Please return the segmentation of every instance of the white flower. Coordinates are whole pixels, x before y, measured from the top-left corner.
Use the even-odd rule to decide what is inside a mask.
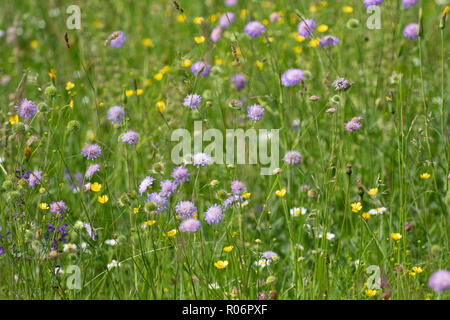
[[[208,287],[210,288],[208,289],[218,289],[221,287],[216,283],[210,283]]]
[[[78,220],[74,225],[75,230],[76,229],[80,229],[84,228],[84,224],[83,222]]]
[[[290,208],[290,213],[291,215],[296,217],[300,215],[301,213],[301,215],[305,215],[307,211],[307,209],[302,207],[301,208],[295,207],[291,209]]]
[[[105,244],[112,246],[116,246],[118,243],[119,242],[115,239],[107,239],[109,240],[105,240]]]
[[[68,243],[69,244],[64,244],[63,249],[64,252],[70,251],[72,253],[76,252],[77,246],[78,245],[74,244]]]
[[[54,270],[56,276],[57,275],[61,275],[59,274],[63,275],[64,274],[64,270],[59,266],[56,266]]]
[[[262,258],[256,262],[256,265],[263,268],[264,267],[269,266],[270,264],[270,260],[263,258]]]
[[[369,212],[369,214],[373,215],[377,215],[382,214],[387,211],[387,208],[383,207],[379,208],[371,209]]]
[[[114,268],[121,267],[121,263],[120,263],[117,261],[113,259],[107,266],[108,270]]]
[[[335,234],[327,232],[326,237],[327,240],[331,240],[335,238]],[[323,235],[321,234],[319,234],[319,238],[322,238]]]

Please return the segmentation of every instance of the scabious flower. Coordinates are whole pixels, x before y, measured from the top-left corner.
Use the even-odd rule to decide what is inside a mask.
[[[297,69],[291,68],[284,72],[281,78],[281,82],[283,86],[287,87],[294,86],[300,82],[300,80],[305,78],[305,74],[303,70],[301,69]]]
[[[220,18],[219,19],[219,23],[220,27],[224,29],[228,27],[229,25],[235,21],[235,14],[231,12],[227,12],[227,13],[222,14]]]
[[[210,226],[213,222],[216,226],[221,220],[222,222],[223,215],[223,211],[221,207],[219,205],[215,204],[208,208],[204,215],[206,221]]]
[[[109,43],[112,48],[118,48],[122,47],[123,44],[126,39],[126,38],[123,31],[115,31],[108,37]]]
[[[207,154],[203,153],[195,153],[197,154],[193,154],[192,157],[193,165],[197,167],[198,168],[201,166],[205,166],[211,163],[212,162],[212,158]]]
[[[18,104],[20,105],[13,107],[15,108],[18,115],[23,118],[32,118],[35,114],[37,112],[37,108],[36,104],[32,101],[25,98]]]
[[[193,215],[197,213],[197,209],[193,202],[189,201],[181,201],[176,205],[175,209],[178,215],[182,218],[192,217]]]
[[[189,218],[181,222],[179,229],[184,232],[188,232],[193,233],[198,230],[200,229],[201,225],[200,221],[196,219],[192,218]]]
[[[246,185],[242,182],[238,180],[233,180],[231,183],[231,189],[234,194],[240,194],[247,190],[247,189]]]
[[[88,223],[87,222],[84,226],[86,231],[91,239],[93,240],[91,241],[96,241],[95,238],[95,234],[92,229],[91,225]]]
[[[417,39],[418,37],[418,24],[416,23],[410,23],[405,27],[403,31],[403,35],[407,38],[412,39]]]
[[[122,135],[121,139],[122,141],[122,143],[126,143],[130,145],[137,145],[139,139],[139,135],[134,131],[130,130]]]
[[[440,270],[435,272],[430,276],[430,277],[428,281],[428,286],[432,289],[437,293],[447,290],[450,288],[450,271],[444,270]]]
[[[165,197],[167,197],[175,191],[177,187],[177,184],[174,182],[170,180],[166,179],[160,183],[160,187],[161,189],[160,194]]]
[[[328,36],[324,36],[319,42],[319,45],[322,46],[332,46],[336,45],[339,41],[339,39],[337,37],[329,35],[326,35]]]
[[[89,180],[94,174],[100,170],[100,165],[96,164],[91,164],[86,171],[85,175],[85,179]]]
[[[114,106],[110,107],[107,113],[107,120],[113,121],[111,122],[113,123],[119,124],[123,123],[124,117],[124,110],[119,106]]]
[[[266,251],[262,253],[262,257],[269,260],[273,260],[277,258],[278,256],[275,252],[271,251]]]
[[[270,14],[269,19],[271,23],[272,23],[278,20],[281,20],[281,17],[280,12],[274,12]]]
[[[198,108],[200,106],[202,99],[200,95],[193,93],[195,94],[189,94],[185,97],[183,105],[190,108],[190,109],[194,110]]]
[[[219,40],[221,36],[222,31],[221,27],[217,27],[213,29],[210,36],[211,40],[215,43],[217,43]]]
[[[335,90],[340,91],[345,91],[349,89],[352,85],[349,81],[344,78],[337,78],[332,84],[335,89]]]
[[[168,200],[163,196],[155,192],[148,195],[146,203],[147,202],[152,202],[156,205],[157,209],[156,208],[156,213],[159,213],[165,210],[167,206],[168,202]]]
[[[207,64],[206,63],[202,61],[198,61],[191,66],[191,70],[192,72],[195,76],[204,77],[208,76],[210,73],[212,68],[211,65]]]
[[[247,110],[248,114],[247,117],[253,120],[258,121],[262,120],[264,116],[264,108],[257,104],[255,104],[253,105],[248,107]]]
[[[306,20],[301,21],[298,26],[298,35],[303,37],[305,38],[309,37],[312,33],[312,30],[315,29],[316,25],[316,22],[312,19],[304,19]]]
[[[101,156],[101,147],[96,144],[90,145],[86,143],[84,147],[81,152],[83,155],[84,156],[89,160],[95,159]]]
[[[402,0],[402,3],[405,8],[409,8],[415,5],[418,1],[419,0]]]
[[[244,89],[246,86],[246,81],[245,77],[240,74],[236,74],[231,78],[231,82],[235,83],[235,86],[236,90],[240,91]]]
[[[364,0],[363,4],[367,7],[369,7],[375,5],[375,6],[379,5],[385,1],[383,0]]]
[[[236,5],[238,1],[239,0],[225,0],[224,2],[226,6],[230,7]]]
[[[179,167],[174,168],[171,175],[175,180],[175,182],[179,184],[184,182],[189,181],[189,177],[190,175],[187,168],[186,168],[182,166],[177,166]]]
[[[36,170],[35,170],[29,175],[28,180],[28,185],[33,189],[35,185],[40,185],[41,183],[42,175],[42,171]]]
[[[286,165],[291,166],[298,165],[301,161],[301,155],[298,151],[292,150],[290,151],[288,151],[283,158],[283,162],[284,161]]]
[[[141,182],[139,186],[138,190],[141,196],[153,183],[154,179],[154,178],[150,176],[146,176]]]
[[[50,205],[50,212],[54,213],[59,214],[66,212],[67,208],[67,207],[64,200],[61,200],[57,202],[52,202]]]
[[[361,123],[360,122],[362,119],[362,117],[354,117],[354,118],[346,123],[345,124],[345,130],[349,132],[352,132],[357,130],[361,127]]]
[[[257,21],[250,21],[244,28],[244,32],[250,36],[254,38],[255,38],[261,35],[262,33],[266,31],[266,29],[264,26],[264,25]]]

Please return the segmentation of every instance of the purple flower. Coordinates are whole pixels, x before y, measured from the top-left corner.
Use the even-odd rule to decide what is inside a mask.
[[[122,135],[121,139],[122,141],[122,143],[126,143],[130,145],[137,145],[139,139],[139,135],[134,131],[130,130]]]
[[[381,4],[385,0],[364,0],[364,4],[367,8],[368,7],[375,5],[376,6]]]
[[[240,74],[237,74],[232,77],[231,82],[235,83],[236,90],[240,91],[244,89],[246,86],[246,81],[245,77]]]
[[[189,181],[189,175],[188,169],[182,166],[177,166],[179,167],[174,168],[171,175],[175,180],[178,184],[188,181]]]
[[[428,286],[432,289],[437,293],[444,291],[450,288],[450,271],[444,270],[440,270],[435,272],[430,276],[430,277],[428,281]]]
[[[238,204],[244,201],[244,199],[243,197],[238,195],[232,194],[224,201],[223,200],[222,206],[223,210],[226,210],[233,206],[234,204],[238,203]]]
[[[205,166],[211,163],[212,162],[212,158],[207,154],[203,153],[198,153],[191,155],[192,157],[193,165],[197,167],[198,168],[201,166]]]
[[[354,117],[354,118],[346,123],[345,124],[345,130],[349,132],[352,132],[357,130],[361,127],[361,123],[360,122],[362,119],[362,117]]]
[[[209,225],[213,223],[216,225],[222,220],[223,215],[223,211],[221,207],[219,205],[215,204],[210,207],[207,210],[204,215],[206,221]]]
[[[160,194],[165,197],[167,197],[175,191],[177,187],[177,184],[174,182],[170,180],[166,179],[160,183],[160,187],[161,189]]]
[[[221,27],[217,27],[213,29],[210,36],[211,40],[215,43],[217,43],[219,40],[220,39],[222,30]]]
[[[321,40],[320,38],[319,45],[322,46],[335,46],[339,41],[339,39],[337,37],[329,35],[326,35],[328,36],[324,36]]]
[[[118,48],[122,47],[123,44],[126,39],[124,32],[120,31],[115,31],[108,37],[110,45],[113,48]]]
[[[229,25],[235,21],[235,14],[231,12],[227,12],[227,13],[222,14],[220,18],[219,19],[219,23],[220,27],[224,29],[228,27]]]
[[[124,118],[124,110],[119,106],[113,106],[111,107],[110,107],[107,113],[107,117],[106,118],[111,121],[112,121],[112,123],[120,124],[123,122]]]
[[[265,251],[267,252],[263,252],[262,257],[266,259],[272,259],[274,257],[278,257],[278,256],[275,252],[271,251]]]
[[[201,225],[200,221],[196,219],[192,218],[188,218],[181,223],[179,229],[184,232],[188,232],[192,233],[200,229]]]
[[[258,121],[263,119],[264,115],[264,108],[257,104],[255,104],[253,105],[248,107],[247,110],[248,114],[247,117],[253,120]]]
[[[244,32],[250,36],[254,38],[255,38],[261,35],[262,33],[266,31],[266,29],[264,26],[264,25],[257,21],[250,21],[244,28]]]
[[[258,300],[265,300],[265,296],[264,292],[260,292],[258,295]]]
[[[183,105],[192,109],[193,110],[197,109],[200,106],[202,99],[200,95],[193,93],[195,94],[189,94],[185,97]]]
[[[152,184],[153,184],[154,178],[150,176],[146,176],[141,182],[138,190],[141,196]]]
[[[211,65],[209,65],[202,61],[198,61],[191,66],[191,70],[194,75],[197,76],[201,77],[205,77],[209,75],[211,71]]]
[[[281,20],[281,17],[280,12],[274,12],[270,14],[269,18],[271,23],[272,23],[278,20]]]
[[[65,201],[63,200],[61,200],[57,202],[52,202],[50,205],[50,212],[58,214],[65,212],[67,210],[67,206],[65,205]]]
[[[418,1],[419,0],[402,0],[402,3],[405,8],[409,8],[415,5]]]
[[[234,194],[240,194],[247,190],[247,189],[244,183],[238,180],[233,180],[231,183],[231,189]]]
[[[302,21],[301,21],[298,26],[298,35],[299,35],[305,38],[309,37],[312,33],[312,30],[315,29],[316,25],[316,22],[312,19],[306,19]]]
[[[155,192],[148,195],[146,203],[147,202],[153,202],[157,207],[156,213],[159,213],[165,210],[167,206],[168,202],[166,198],[163,196]]]
[[[90,238],[94,241],[96,241],[95,238],[95,234],[92,229],[91,225],[88,223],[85,224],[85,229],[87,232]]]
[[[411,23],[406,26],[403,31],[403,35],[407,38],[411,39],[415,39],[418,38],[418,24],[416,23]]]
[[[224,2],[226,6],[230,7],[236,5],[238,1],[239,0],[225,0]]]
[[[89,166],[85,173],[85,179],[90,180],[90,179],[94,174],[100,170],[100,165],[96,164],[93,164]]]
[[[36,104],[32,101],[25,98],[20,102],[19,106],[15,106],[16,111],[20,117],[25,118],[32,118],[35,114],[37,112],[37,108]]]
[[[83,155],[84,156],[89,160],[95,159],[101,156],[101,147],[96,144],[90,145],[86,143],[84,147],[81,152]]]
[[[300,153],[294,150],[291,150],[286,153],[283,159],[286,165],[291,166],[298,165],[301,161],[301,157]]]
[[[197,213],[197,209],[195,205],[190,201],[181,201],[176,205],[175,209],[178,215],[182,218],[192,217],[193,215]]]
[[[340,91],[345,91],[349,89],[352,85],[349,81],[344,78],[338,78],[331,84],[334,86],[335,90]]]
[[[5,250],[3,246],[0,246],[0,256],[2,256],[4,254]]]
[[[42,171],[36,170],[35,170],[29,175],[28,180],[28,185],[33,189],[35,185],[40,185],[41,183],[42,175]]]
[[[286,87],[294,86],[300,82],[300,80],[305,78],[305,74],[303,70],[301,69],[297,69],[291,68],[284,72],[281,78],[282,85]]]

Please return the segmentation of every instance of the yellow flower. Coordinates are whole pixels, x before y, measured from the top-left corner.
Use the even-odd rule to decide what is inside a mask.
[[[374,297],[376,295],[377,291],[378,290],[367,289],[365,292],[368,297]]]
[[[200,36],[198,37],[194,37],[195,42],[198,44],[203,43],[205,41],[205,37],[204,36]]]
[[[399,233],[391,233],[391,238],[395,240],[400,240],[402,237],[403,236]]]
[[[251,195],[251,194],[252,193],[246,192],[242,194],[243,198],[245,199],[249,199]]]
[[[306,38],[299,35],[298,34],[297,32],[293,32],[292,34],[296,41],[299,42],[303,42]]]
[[[217,19],[217,14],[212,14],[214,15],[209,16],[209,18],[208,18],[210,22],[215,22]]]
[[[134,94],[134,90],[125,90],[125,93],[126,97],[129,97],[133,95]]]
[[[311,40],[310,40],[309,44],[311,48],[312,47],[313,48],[319,45],[320,41],[320,38],[316,38]]]
[[[372,188],[368,190],[368,194],[372,196],[376,196],[378,192],[378,188]]]
[[[263,67],[263,63],[262,62],[258,60],[258,62],[257,60],[255,64],[261,71]]]
[[[351,203],[352,212],[356,213],[360,211],[362,208],[362,206],[360,202],[356,202],[358,203]]]
[[[160,73],[164,74],[170,71],[170,67],[167,65],[165,65],[160,71]]]
[[[144,224],[144,225],[149,226],[151,226],[156,223],[156,220],[147,220],[149,221],[145,221]]]
[[[218,58],[215,59],[215,64],[218,65],[222,65],[223,61],[222,59]]]
[[[102,196],[98,196],[98,202],[102,204],[106,204],[104,203],[108,202],[109,198],[106,194]]]
[[[38,40],[33,40],[30,42],[30,46],[32,49],[36,49],[39,44]]]
[[[417,273],[415,273],[411,271],[410,270],[409,275],[414,277],[416,274]]]
[[[156,106],[160,113],[161,111],[161,113],[165,110],[166,106],[165,102],[163,101],[158,101],[156,104]]]
[[[184,14],[183,15],[179,15],[177,16],[177,20],[179,23],[183,23],[185,21],[186,17]]]
[[[170,237],[172,237],[176,235],[177,231],[176,229],[173,229],[169,231],[168,230],[167,235]]]
[[[194,23],[199,25],[200,24],[204,21],[204,18],[202,17],[197,17],[193,19]]]
[[[228,262],[227,260],[221,261],[223,260],[220,260],[216,262],[215,261],[214,266],[219,269],[223,269],[227,267],[228,266]]]
[[[74,88],[75,86],[75,84],[69,81],[69,82],[66,83],[65,90],[68,91]]]
[[[371,216],[369,212],[366,212],[362,214],[362,216],[366,221],[370,219]]]
[[[243,19],[245,18],[247,14],[247,10],[243,9],[242,9],[240,13],[240,18]]]
[[[231,246],[227,246],[223,248],[224,251],[228,253],[232,251],[234,247],[233,245],[229,245]]]
[[[424,173],[420,175],[420,178],[425,179],[429,179],[431,175],[428,173]]]
[[[343,12],[346,13],[351,13],[353,12],[353,8],[350,6],[346,6],[342,8]]]
[[[328,30],[328,26],[324,24],[321,25],[317,28],[319,32],[323,32],[322,33],[327,31]]]
[[[19,120],[19,118],[17,114],[13,116],[10,116],[9,119],[9,123],[12,125],[18,122]]]
[[[139,213],[140,208],[140,204],[139,206],[134,208],[133,211],[134,215],[135,214]]]
[[[154,46],[152,40],[149,38],[145,38],[141,40],[141,44],[146,47],[152,47]]]
[[[317,12],[317,6],[313,5],[312,4],[309,8],[310,12],[312,13]]]
[[[279,197],[284,197],[286,194],[286,189],[284,188],[280,190],[278,190],[274,193]]]
[[[182,66],[184,67],[188,67],[191,66],[192,62],[190,59],[186,59],[182,62]]]
[[[154,75],[154,79],[158,81],[162,80],[163,76],[163,74],[162,73],[158,73]]]
[[[73,110],[74,108],[74,102],[72,98],[69,103],[69,107]]]
[[[38,206],[41,210],[48,210],[49,208],[48,204],[46,203],[39,203]]]
[[[97,182],[93,182],[95,183],[91,184],[91,191],[98,192],[101,190],[102,185]]]
[[[412,269],[413,271],[414,272],[418,274],[423,272],[422,268],[414,266]]]
[[[55,69],[51,68],[49,73],[48,74],[51,79],[54,79],[56,74],[56,73]]]
[[[143,90],[142,89],[138,89],[137,88],[136,93],[138,96],[143,94]]]
[[[294,53],[298,54],[302,53],[303,49],[299,46],[295,46],[293,49]]]

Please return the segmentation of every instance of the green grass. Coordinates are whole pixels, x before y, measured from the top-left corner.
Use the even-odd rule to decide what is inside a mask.
[[[400,1],[386,1],[381,6],[382,29],[372,31],[366,27],[367,11],[360,0],[330,1],[323,7],[320,1],[240,1],[236,7],[226,8],[221,1],[179,1],[186,19],[178,22],[179,13],[171,1],[2,1],[0,28],[6,32],[0,40],[1,73],[0,96],[0,182],[0,245],[5,251],[0,257],[0,298],[14,299],[257,299],[261,292],[272,299],[449,299],[449,292],[436,293],[426,285],[432,272],[449,268],[449,204],[448,29],[438,28],[444,5],[422,0],[414,8],[404,9]],[[157,216],[145,207],[146,196],[136,193],[140,181],[149,174],[156,179],[150,192],[159,192],[159,182],[169,178],[175,165],[171,160],[171,132],[181,127],[193,132],[194,120],[203,120],[203,128],[281,129],[280,134],[280,174],[260,176],[260,165],[211,165],[198,169],[189,164],[190,181],[183,184],[170,197],[167,210]],[[235,178],[244,182],[251,195],[246,206],[229,209],[218,226],[206,224],[203,214],[210,205],[217,203]],[[73,179],[93,162],[82,157],[81,150],[86,142],[101,145],[103,156],[96,161],[102,168],[90,181],[102,184],[100,192],[72,192],[66,173]],[[310,18],[330,28],[325,34],[314,30],[314,38],[332,34],[341,40],[335,47],[311,47],[308,39],[300,42],[293,36],[302,18]],[[174,206],[183,199],[195,202],[202,228],[193,234],[181,232],[170,238],[167,232],[180,226]],[[58,243],[59,254],[52,259],[47,223],[68,225],[67,243],[78,245],[75,253],[63,252],[63,243]],[[281,11],[282,21],[266,24],[266,35],[252,39],[242,31],[248,21],[264,21],[274,11]],[[19,118],[19,123],[11,124],[15,106],[23,97],[35,101],[39,110],[32,119]],[[216,44],[210,41],[209,32],[218,25],[218,17],[226,11],[236,12],[236,18]],[[280,75],[292,67],[309,71],[306,80],[295,87],[281,87]],[[185,59],[206,61],[213,66],[210,76],[197,79],[183,63]],[[67,7],[75,3],[81,7],[81,30],[66,31]],[[402,35],[405,25],[419,21],[419,8],[423,8],[423,36],[413,41]],[[42,170],[42,184],[31,189],[16,171],[16,165],[22,170]],[[71,264],[80,267],[81,290],[69,289],[70,275],[54,273],[57,266],[66,271]],[[123,107],[127,118],[122,125],[113,125],[106,118],[107,109],[115,104]],[[61,218],[37,205],[64,199],[69,209]],[[257,103],[265,108],[264,119],[258,122],[247,121],[246,106]],[[127,38],[122,48],[115,49],[103,43],[115,30],[123,30]],[[185,95],[196,91],[203,99],[200,110],[192,111],[182,105]],[[370,265],[379,267],[382,283],[373,298],[365,294],[374,274]],[[287,150],[298,150],[302,156],[301,165],[287,168],[281,160]],[[120,135],[129,129],[140,133],[137,147],[120,143]],[[339,76],[355,83],[348,91],[337,93],[331,84]],[[245,91],[237,92],[230,80],[235,73],[242,73],[248,81]],[[266,267],[256,266],[263,252],[271,250],[279,256]],[[357,116],[363,116],[361,129],[347,133],[343,124]],[[76,228],[77,221],[89,222],[97,235],[93,242],[84,228]],[[362,214],[380,206],[388,210],[365,221]],[[231,99],[246,98],[242,109],[229,108]],[[289,211],[295,207],[306,207],[307,213],[294,218]],[[8,43],[6,29],[16,27],[16,39]],[[360,22],[360,27],[351,30],[345,25],[352,17]],[[228,266],[220,270],[213,265],[219,260],[228,260]],[[355,214],[350,204],[361,201],[363,209]],[[100,205],[96,196],[106,194],[110,201]],[[331,241],[317,235],[328,232],[336,235]],[[160,113],[155,104],[163,100],[167,107]],[[107,270],[113,259],[121,263],[120,267]],[[52,84],[57,89],[54,96],[45,93]],[[107,239],[118,239],[116,247],[105,244]],[[370,188],[379,188],[376,197],[366,193]],[[204,17],[204,25],[194,24],[195,17]],[[155,224],[142,229],[144,221],[156,220]],[[205,35],[205,42],[197,44],[193,38]],[[419,267],[424,271],[411,276],[412,267]],[[403,238],[395,241],[390,234],[399,232]],[[161,81],[154,78],[167,65]],[[152,46],[143,46],[142,39],[150,38]],[[344,13],[343,6],[351,6],[354,12]],[[64,90],[68,81],[76,85],[70,90]],[[332,115],[325,111],[332,106],[338,110]],[[69,129],[76,119],[80,130]],[[274,194],[285,187],[285,197]],[[238,58],[233,56],[232,46],[238,49]],[[297,131],[294,127],[294,119],[301,121]],[[70,49],[63,40],[67,31]],[[234,246],[231,252],[224,252],[223,247]],[[313,95],[321,97],[317,102],[309,99]],[[51,69],[55,69],[55,77],[48,76]],[[424,173],[431,175],[427,180],[420,177]],[[208,288],[214,282],[221,288]]]

